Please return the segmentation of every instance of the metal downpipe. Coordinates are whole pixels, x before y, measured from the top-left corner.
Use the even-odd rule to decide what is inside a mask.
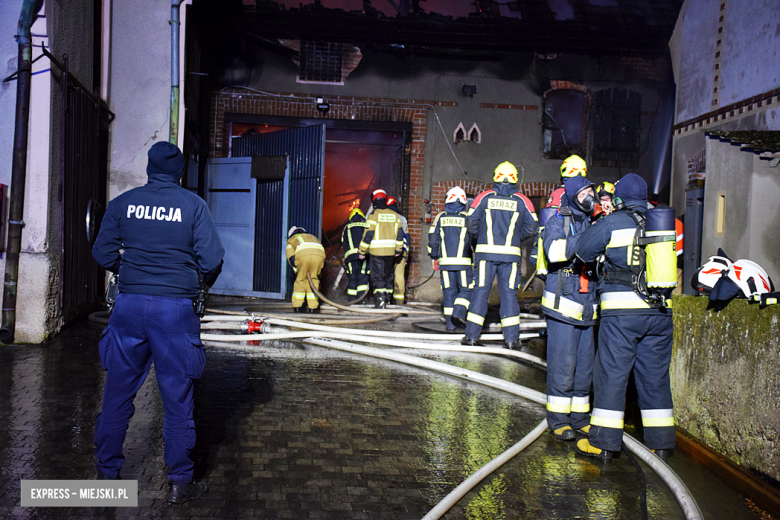
[[[15,334],[17,287],[22,233],[26,176],[31,83],[31,57],[32,51],[31,28],[36,14],[42,5],[42,0],[24,0],[19,20],[17,37],[18,47],[17,89],[11,188],[9,209],[7,249],[3,295],[2,324],[0,331],[0,341],[7,344],[13,343]]]
[[[171,88],[169,118],[169,142],[178,146],[179,99],[180,95],[179,76],[179,53],[180,9],[181,0],[171,0],[171,18],[169,22],[171,26]]]

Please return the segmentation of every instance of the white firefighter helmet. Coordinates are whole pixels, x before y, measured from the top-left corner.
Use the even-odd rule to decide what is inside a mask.
[[[691,279],[691,286],[695,291],[709,294],[717,282],[725,272],[727,273],[731,271],[733,263],[730,259],[724,256],[711,256],[693,275]]]
[[[446,195],[445,204],[447,204],[458,201],[466,205],[467,201],[465,190],[457,186],[452,188],[448,191]]]
[[[735,261],[730,271],[726,275],[731,282],[738,286],[741,291],[743,296],[748,299],[760,298],[761,294],[773,292],[773,287],[772,282],[764,269],[754,262],[745,259]]]

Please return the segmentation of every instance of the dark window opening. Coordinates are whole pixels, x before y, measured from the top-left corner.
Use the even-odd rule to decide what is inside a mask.
[[[594,96],[594,112],[593,141],[591,155],[593,166],[634,168],[638,166],[640,151],[640,140],[641,94],[624,88],[615,87],[597,92]]]
[[[543,121],[543,154],[546,159],[564,159],[573,154],[584,155],[586,141],[587,95],[579,90],[560,89],[551,91],[545,94]]]
[[[298,81],[303,82],[330,83],[343,83],[342,78],[342,57],[343,47],[342,43],[313,41],[301,40],[300,57],[300,67]]]
[[[455,143],[460,142],[465,140],[465,132],[462,128],[458,128],[456,132],[455,137]]]

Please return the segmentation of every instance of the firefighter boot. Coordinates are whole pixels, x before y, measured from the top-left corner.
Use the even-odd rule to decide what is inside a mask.
[[[567,425],[552,431],[553,436],[556,440],[563,441],[570,441],[574,440],[576,436],[574,431],[571,427]]]
[[[672,453],[672,449],[652,449],[654,450],[650,450],[657,455],[662,461],[667,462]]]
[[[612,457],[612,453],[609,451],[601,449],[591,445],[588,439],[581,439],[576,443],[575,448],[576,453],[586,456],[595,458],[606,463],[611,461]]]

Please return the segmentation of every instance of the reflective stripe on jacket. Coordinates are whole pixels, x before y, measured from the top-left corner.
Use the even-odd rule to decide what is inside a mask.
[[[474,200],[469,214],[468,225],[469,235],[477,241],[475,251],[477,258],[492,261],[520,262],[521,257],[521,242],[536,234],[538,227],[538,220],[533,205],[529,199],[517,191],[515,185],[497,183],[492,190],[485,191]]]
[[[344,228],[341,239],[344,252],[344,259],[345,263],[352,261],[358,260],[359,245],[364,233],[368,226],[365,220],[359,215],[355,215]]]
[[[393,256],[397,253],[399,254],[403,251],[404,241],[404,231],[398,214],[390,209],[375,209],[367,219],[367,226],[359,246],[359,254],[369,254],[377,256]]]
[[[316,237],[307,233],[299,233],[288,239],[286,247],[286,256],[294,271],[297,272],[296,259],[302,256],[315,256],[320,257],[324,260],[326,257],[324,248]]]
[[[464,212],[454,213],[444,212],[439,214],[429,229],[428,244],[428,252],[432,259],[439,260],[439,266],[441,270],[461,270],[468,269],[472,264],[472,254],[467,225],[467,216]]]
[[[585,285],[587,292],[580,292],[583,287],[581,278],[583,266],[579,261],[575,261],[575,247],[585,230],[590,227],[589,221],[577,209],[572,209],[574,216],[563,217],[559,211],[547,221],[544,232],[542,242],[545,256],[549,259],[546,287],[542,297],[542,310],[546,315],[567,323],[586,326],[595,324],[598,313],[595,280],[587,280]],[[566,224],[569,228],[567,234]]]
[[[638,256],[634,250],[634,238],[637,225],[627,211],[617,211],[609,215],[599,219],[581,235],[575,247],[575,254],[585,263],[593,262],[603,253],[606,258],[604,269],[607,274],[612,270],[629,268]],[[643,297],[634,291],[630,285],[618,283],[606,283],[601,279],[598,286],[600,297],[600,308],[602,316],[639,314],[662,315],[671,315],[671,301],[667,299],[667,308],[652,308]],[[633,208],[643,214],[647,211],[645,207],[637,206]]]

